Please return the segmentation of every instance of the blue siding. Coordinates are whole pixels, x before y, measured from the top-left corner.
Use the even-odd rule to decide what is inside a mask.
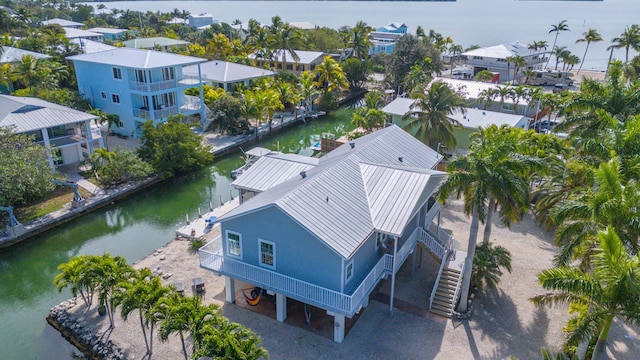
[[[354,275],[345,285],[345,293],[351,294],[380,259],[383,254],[381,249],[376,250],[376,237],[374,232],[352,257],[350,261],[345,261],[345,267],[351,261],[353,261],[354,271]]]
[[[240,218],[227,220],[221,224],[222,243],[225,256],[227,256],[226,231],[230,230],[242,234],[242,250],[243,262],[259,267],[259,247],[258,238],[276,243],[275,256],[275,272],[337,291],[341,291],[342,261],[341,257],[336,253],[285,214],[275,207],[271,207],[253,213],[244,215]]]
[[[74,64],[79,91],[90,101],[93,106],[109,113],[118,115],[124,124],[124,128],[118,128],[114,127],[112,130],[126,136],[130,136],[135,131],[135,125],[133,121],[132,102],[129,86],[129,77],[127,68],[121,68],[122,76],[121,80],[113,78],[113,66],[109,65],[75,61]],[[120,104],[113,103],[112,98],[112,94],[117,94],[120,99]],[[102,92],[106,93],[106,99],[102,98]]]

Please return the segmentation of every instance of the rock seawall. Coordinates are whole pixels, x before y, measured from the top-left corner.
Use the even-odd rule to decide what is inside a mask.
[[[51,309],[46,319],[48,323],[59,331],[65,339],[71,343],[85,355],[93,359],[116,360],[122,360],[126,359],[124,351],[116,344],[111,340],[104,341],[102,337],[90,330],[85,328],[83,325],[69,310],[75,306],[82,306],[77,304],[77,299],[73,299],[65,301]]]

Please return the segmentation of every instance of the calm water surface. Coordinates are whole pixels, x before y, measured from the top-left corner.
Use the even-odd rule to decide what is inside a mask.
[[[208,209],[209,202],[218,203],[221,195],[225,202],[230,198],[230,171],[242,165],[241,153],[235,153],[218,160],[209,168],[194,174],[162,183],[150,189],[72,222],[31,240],[8,249],[0,249],[0,359],[69,359],[74,348],[65,341],[44,319],[50,308],[70,297],[69,291],[58,292],[52,281],[57,272],[57,265],[76,255],[109,253],[124,256],[131,262],[135,262],[172,239],[179,222],[184,221],[186,212],[192,218],[197,216],[197,208]],[[287,152],[311,155],[312,151],[308,149],[324,131],[339,134],[354,129],[349,123],[350,110],[341,110],[333,116],[289,130],[279,135],[268,138],[258,145]]]
[[[605,38],[602,42],[592,43],[583,66],[584,69],[605,69],[609,56],[608,48],[612,38],[620,35],[628,24],[640,23],[640,1],[633,0],[577,1],[526,1],[504,0],[459,0],[455,2],[298,1],[120,1],[103,3],[107,8],[170,12],[176,8],[194,13],[209,12],[218,20],[229,23],[237,19],[246,24],[251,17],[263,23],[270,23],[273,16],[278,15],[286,22],[307,21],[319,26],[338,28],[344,25],[354,26],[358,20],[365,20],[370,26],[379,27],[393,21],[405,22],[413,34],[419,24],[427,31],[433,29],[453,39],[455,43],[466,47],[473,44],[488,46],[517,41],[526,45],[534,41],[547,40],[550,51],[555,35],[547,33],[553,25],[566,18],[570,31],[559,34],[558,45],[565,46],[576,55],[583,59],[585,43],[574,43],[588,28],[595,28]],[[614,57],[624,60],[624,49],[614,52]]]

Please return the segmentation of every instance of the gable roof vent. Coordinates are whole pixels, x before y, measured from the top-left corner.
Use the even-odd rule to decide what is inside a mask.
[[[300,175],[302,179],[306,178],[306,171],[302,171],[301,170]]]
[[[403,163],[401,162],[403,162],[403,157],[398,157],[399,162]]]
[[[355,148],[355,142],[350,142],[349,144],[352,149]]]

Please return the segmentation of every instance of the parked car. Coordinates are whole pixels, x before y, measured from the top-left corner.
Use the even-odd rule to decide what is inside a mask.
[[[569,86],[568,84],[560,83],[556,84],[555,85],[552,91],[554,92],[552,93],[558,93],[562,91],[568,90]]]

